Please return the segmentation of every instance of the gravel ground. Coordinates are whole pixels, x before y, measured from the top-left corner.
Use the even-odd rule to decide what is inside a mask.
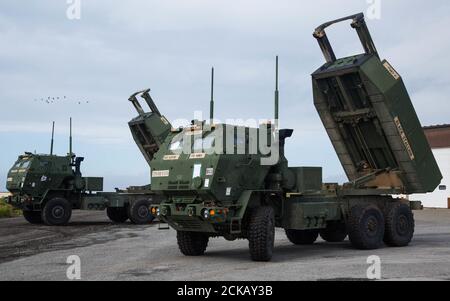
[[[53,227],[29,225],[22,218],[0,219],[0,280],[67,280],[67,256],[78,255],[81,261],[81,280],[342,280],[356,280],[365,279],[369,265],[366,261],[369,255],[378,255],[381,260],[381,274],[383,280],[450,280],[450,210],[433,210],[415,211],[416,223],[416,234],[411,246],[404,248],[384,248],[374,251],[360,251],[352,249],[348,241],[342,243],[330,244],[320,240],[313,246],[293,246],[286,238],[283,230],[277,230],[275,251],[272,263],[253,263],[249,258],[247,241],[241,240],[230,242],[220,238],[210,240],[206,255],[201,257],[185,257],[179,253],[174,230],[158,230],[158,224],[139,226],[129,224],[114,225],[109,222],[104,212],[75,212],[70,225],[66,227]]]

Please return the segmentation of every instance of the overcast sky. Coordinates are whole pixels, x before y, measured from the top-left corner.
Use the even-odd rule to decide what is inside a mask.
[[[74,149],[77,155],[86,157],[83,168],[84,176],[104,176],[106,189],[149,183],[149,168],[132,139],[126,123],[137,114],[127,100],[134,91],[149,88],[161,112],[169,119],[192,119],[194,111],[201,110],[208,113],[210,69],[214,65],[216,72],[216,117],[222,120],[229,118],[271,118],[273,114],[274,56],[280,55],[281,122],[283,126],[295,130],[294,135],[287,143],[287,155],[291,166],[323,166],[325,181],[346,181],[345,176],[313,105],[310,74],[323,63],[323,58],[312,33],[314,28],[323,22],[367,10],[369,6],[366,0],[319,0],[309,1],[287,0],[249,0],[241,1],[171,0],[157,1],[81,0],[81,19],[67,19],[67,1],[44,0],[26,1],[2,0],[0,4],[0,191],[5,189],[7,171],[21,152],[26,151],[49,152],[51,121],[56,121],[55,151],[60,155],[68,152],[68,120],[71,115],[74,120]],[[389,60],[403,77],[423,125],[450,123],[450,55],[450,41],[447,31],[450,26],[450,2],[446,0],[421,1],[407,0],[381,0],[381,19],[368,20],[368,25],[381,56]],[[346,23],[333,28],[328,32],[339,57],[362,52],[356,35]],[[54,103],[46,104],[47,97],[55,98]]]

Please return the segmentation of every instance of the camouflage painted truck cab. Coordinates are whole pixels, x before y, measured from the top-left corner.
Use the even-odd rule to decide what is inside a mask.
[[[71,209],[79,207],[83,196],[86,192],[101,191],[103,188],[103,178],[82,177],[80,167],[84,158],[69,155],[65,156],[58,156],[51,154],[38,154],[26,153],[20,156],[9,172],[6,187],[12,194],[7,201],[18,208],[22,209],[25,219],[31,223],[40,223],[44,222],[49,225],[59,225],[64,224],[71,218]]]
[[[278,86],[275,95],[275,123],[254,128],[210,123],[194,120],[191,125],[183,128],[167,130],[157,146],[153,148],[148,161],[152,169],[152,189],[164,198],[160,205],[151,206],[152,213],[177,231],[178,246],[183,254],[194,257],[205,253],[210,237],[223,237],[228,240],[248,239],[251,258],[257,261],[269,261],[273,255],[275,227],[284,228],[288,239],[295,245],[313,244],[320,235],[326,242],[341,242],[348,236],[352,245],[359,249],[377,249],[383,244],[394,247],[408,246],[414,234],[414,218],[408,201],[391,195],[434,191],[442,178],[421,126],[400,76],[390,64],[379,59],[362,14],[358,14],[321,25],[314,33],[328,62],[312,74],[315,105],[350,181],[342,185],[322,182],[322,169],[318,167],[290,167],[284,153],[285,140],[293,135],[293,130],[277,128],[278,110]],[[365,50],[364,54],[342,59],[336,58],[325,33],[326,26],[351,19]],[[260,151],[252,152],[254,141],[266,136],[270,152]],[[146,113],[140,116],[166,123],[158,112]],[[275,161],[265,164],[261,163],[274,157]]]
[[[250,131],[258,134],[261,129],[252,129],[221,124],[211,126],[199,121],[193,121],[192,125],[182,129],[175,130],[173,138],[167,141],[155,156],[155,160],[151,161],[153,190],[162,192],[168,198],[160,208],[162,216],[168,217],[167,221],[178,229],[185,229],[211,233],[218,233],[231,238],[233,234],[240,233],[242,220],[249,200],[246,196],[250,197],[250,192],[267,191],[266,182],[271,166],[261,165],[262,154],[247,152],[252,143]],[[269,133],[271,125],[262,125]],[[226,140],[226,136],[233,140],[230,145]],[[236,132],[242,132],[241,137],[237,137]],[[237,151],[242,148],[242,152]]]

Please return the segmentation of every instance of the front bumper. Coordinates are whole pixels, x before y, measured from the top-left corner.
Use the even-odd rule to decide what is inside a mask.
[[[11,195],[13,196],[9,196],[6,198],[6,202],[14,207],[21,209],[23,206],[25,199],[22,197],[18,195]]]
[[[30,210],[35,210],[36,204],[34,204],[33,199],[27,196],[21,195],[13,195],[7,197],[6,202],[16,208],[21,210],[25,209]]]
[[[183,231],[201,232],[212,233],[217,233],[217,225],[226,224],[229,218],[229,209],[224,207],[212,207],[204,206],[204,204],[191,204],[187,205],[169,204],[162,204],[158,205],[154,205],[150,206],[150,211],[154,216],[167,223],[176,230]]]

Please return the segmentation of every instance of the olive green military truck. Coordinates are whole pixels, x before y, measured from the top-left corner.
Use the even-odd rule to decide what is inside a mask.
[[[43,223],[56,226],[65,225],[69,222],[73,209],[90,210],[106,210],[107,215],[113,222],[122,223],[130,219],[131,223],[140,224],[150,223],[155,217],[149,212],[149,206],[159,200],[152,191],[150,186],[136,187],[130,187],[125,190],[117,190],[113,192],[103,192],[103,178],[95,177],[83,177],[81,171],[81,164],[84,158],[75,156],[72,151],[72,133],[70,137],[70,152],[65,156],[58,156],[53,154],[53,143],[54,123],[50,154],[34,154],[28,152],[20,156],[8,173],[6,186],[12,195],[7,198],[7,202],[18,208],[22,209],[24,218],[33,225]]]
[[[314,104],[350,182],[341,185],[322,182],[322,169],[318,167],[290,167],[284,153],[284,145],[294,132],[288,129],[278,129],[278,79],[275,97],[275,122],[252,127],[217,124],[213,122],[213,99],[211,99],[211,122],[194,120],[191,125],[173,130],[170,124],[157,110],[146,113],[136,104],[141,119],[151,125],[157,136],[146,142],[140,135],[134,137],[152,168],[152,190],[164,198],[160,205],[151,206],[151,212],[176,230],[179,249],[186,256],[204,255],[210,238],[223,237],[228,240],[248,239],[251,258],[256,261],[268,261],[272,258],[276,227],[285,229],[286,236],[295,245],[313,244],[319,236],[327,242],[341,242],[348,236],[351,243],[356,249],[376,249],[385,244],[391,247],[402,247],[410,244],[414,231],[414,218],[408,200],[394,196],[432,192],[440,183],[442,176],[427,141],[400,74],[385,60],[381,60],[366,25],[363,13],[326,23],[315,30],[314,34],[327,62],[312,74]],[[336,58],[325,31],[329,25],[351,19],[351,26],[356,30],[365,52],[351,57]],[[152,108],[153,102],[146,91],[144,97]]]
[[[278,128],[278,83],[275,95],[275,122],[261,125],[256,128],[213,123],[213,100],[211,100],[211,122],[194,120],[190,126],[172,130],[170,123],[159,112],[152,109],[154,105],[146,90],[143,95],[152,110],[148,114],[133,100],[141,118],[151,125],[157,135],[148,142],[138,135],[134,137],[152,168],[152,190],[163,197],[163,203],[151,207],[151,212],[176,230],[178,245],[182,253],[189,256],[203,255],[211,237],[223,237],[228,240],[248,239],[251,258],[256,261],[271,260],[274,246],[275,227],[284,228],[288,239],[295,245],[313,244],[320,235],[326,242],[341,242],[348,236],[352,245],[359,249],[376,249],[385,244],[392,247],[407,246],[414,235],[414,219],[408,200],[392,196],[431,192],[439,185],[442,177],[400,75],[387,61],[380,59],[365,22],[363,13],[326,23],[318,28],[314,33],[327,62],[312,74],[314,104],[350,181],[342,185],[322,182],[322,169],[318,167],[290,167],[284,155],[285,140],[292,136],[293,130]],[[346,20],[352,20],[351,26],[357,31],[365,53],[337,60],[325,31],[328,26]]]

